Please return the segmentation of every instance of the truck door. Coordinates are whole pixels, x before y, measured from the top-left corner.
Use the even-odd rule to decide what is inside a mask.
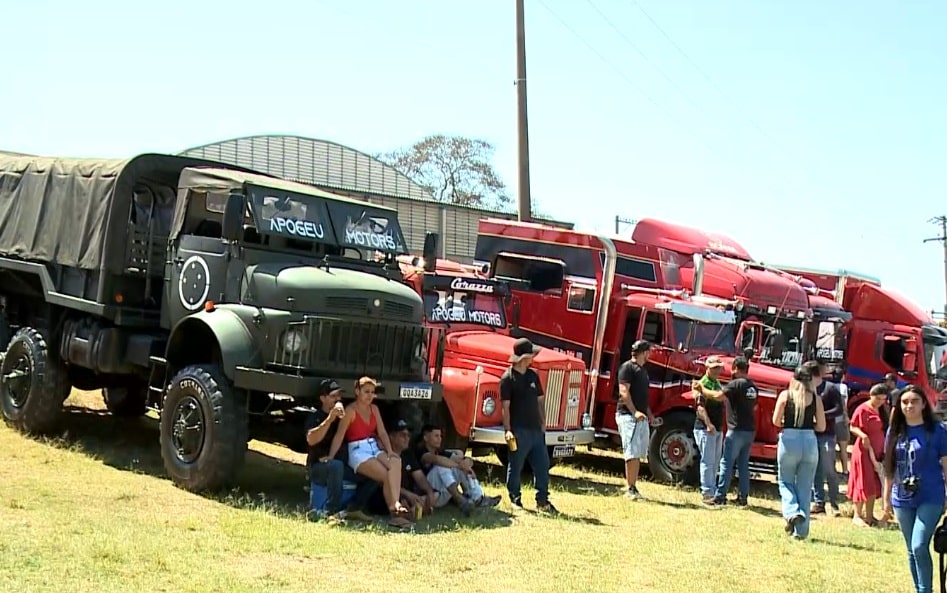
[[[225,291],[227,266],[226,257],[228,245],[221,237],[221,226],[218,220],[205,220],[198,225],[193,234],[181,235],[177,243],[172,249],[171,257],[166,269],[167,291],[164,301],[171,327],[184,317],[203,309],[208,301],[220,301]]]
[[[881,358],[885,365],[907,379],[914,379],[917,375],[917,340],[912,336],[890,333],[885,333],[881,341]]]

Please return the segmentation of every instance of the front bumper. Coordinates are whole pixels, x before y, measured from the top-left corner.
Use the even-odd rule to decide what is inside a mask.
[[[236,366],[233,380],[236,388],[289,395],[299,400],[315,399],[320,382],[325,378],[337,379],[344,388],[347,382],[352,381],[346,391],[351,394],[351,387],[359,377],[324,377],[292,375],[259,369]],[[383,392],[376,395],[377,399],[387,401],[411,401],[423,405],[440,402],[443,398],[443,389],[441,384],[428,382],[420,382],[386,381],[379,379]]]
[[[561,445],[586,445],[594,442],[594,431],[590,429],[577,429],[573,430],[547,430],[545,434],[545,444],[550,447]],[[470,442],[494,445],[506,445],[503,426],[495,427],[476,427],[471,429]]]

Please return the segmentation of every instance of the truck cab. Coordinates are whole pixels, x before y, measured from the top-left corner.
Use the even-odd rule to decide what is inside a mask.
[[[499,387],[500,376],[511,366],[508,361],[515,340],[509,333],[506,303],[510,297],[508,283],[481,276],[459,263],[435,257],[437,236],[429,233],[423,258],[400,256],[399,261],[405,280],[423,299],[426,325],[446,333],[441,376],[443,387],[442,414],[449,438],[454,439],[453,448],[492,447],[502,461],[507,455],[502,420]],[[532,367],[540,376],[545,392],[547,447],[552,460],[574,455],[577,446],[592,444],[594,438],[589,415],[583,414],[587,406],[584,391],[584,364],[579,358],[551,349],[544,349],[535,357]]]
[[[380,381],[376,401],[388,419],[396,415],[419,428],[441,400],[439,353],[432,364],[424,352],[443,353],[443,335],[425,326],[423,300],[404,283],[395,257],[408,251],[394,210],[320,191],[316,188],[209,161],[149,153],[125,160],[67,159],[0,155],[0,201],[56,215],[13,222],[0,244],[0,347],[6,348],[0,373],[17,379],[0,385],[3,419],[29,433],[55,430],[70,386],[102,390],[108,408],[114,415],[135,417],[151,408],[160,412],[159,435],[164,467],[176,484],[188,490],[217,490],[234,482],[251,438],[277,442],[305,452],[305,420],[318,403],[317,388],[328,377],[349,386],[365,375]]]

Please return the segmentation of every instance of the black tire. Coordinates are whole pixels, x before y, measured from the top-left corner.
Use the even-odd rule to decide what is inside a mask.
[[[233,388],[220,369],[213,365],[193,365],[180,370],[173,378],[165,396],[160,415],[160,446],[165,468],[175,484],[191,492],[216,491],[232,485],[245,460],[248,437],[247,393]]]
[[[0,397],[3,417],[6,422],[24,433],[38,435],[52,434],[59,429],[63,414],[63,403],[70,393],[70,386],[66,369],[56,353],[51,351],[43,334],[36,329],[25,327],[17,332],[9,342],[0,369]]]
[[[699,481],[699,453],[693,434],[694,414],[686,412],[675,412],[663,418],[662,424],[652,431],[649,447],[648,465],[651,474],[658,481],[675,484],[696,485]]]
[[[121,387],[104,388],[102,391],[105,404],[110,413],[115,416],[129,418],[140,417],[146,413],[148,390],[147,385],[139,382],[129,386]]]

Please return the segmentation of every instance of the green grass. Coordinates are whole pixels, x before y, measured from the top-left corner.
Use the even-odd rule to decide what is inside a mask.
[[[151,418],[122,421],[103,413],[96,395],[76,391],[70,401],[66,435],[56,440],[30,440],[3,426],[0,433],[0,591],[21,592],[253,592],[494,591],[804,592],[860,592],[910,589],[903,543],[897,530],[857,529],[845,518],[814,520],[810,541],[794,542],[784,535],[773,483],[756,484],[749,509],[704,509],[694,491],[644,483],[640,489],[653,501],[632,503],[620,497],[621,463],[609,454],[587,454],[553,469],[553,500],[565,516],[557,519],[512,509],[506,499],[497,510],[483,511],[468,521],[448,509],[417,524],[416,533],[392,533],[379,525],[334,527],[305,521],[302,457],[282,448],[254,442],[238,489],[226,495],[199,496],[175,488],[164,475],[157,444],[157,423]],[[477,465],[488,492],[504,494],[496,460]],[[531,507],[533,492],[526,488],[524,498]]]

